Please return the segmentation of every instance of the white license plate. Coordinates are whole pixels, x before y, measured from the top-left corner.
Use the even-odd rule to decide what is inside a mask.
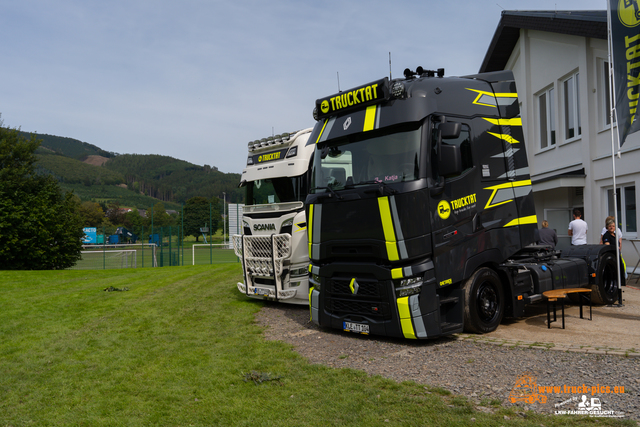
[[[257,295],[268,296],[270,292],[269,289],[259,288],[254,288],[254,294]]]
[[[343,322],[343,329],[346,331],[364,334],[368,334],[369,332],[369,326],[368,324],[364,324],[351,322]]]

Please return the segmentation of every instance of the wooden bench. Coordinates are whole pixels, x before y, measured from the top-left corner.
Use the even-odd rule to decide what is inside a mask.
[[[543,292],[543,296],[547,298],[547,318],[548,328],[551,328],[550,306],[553,302],[554,322],[557,321],[556,312],[556,304],[559,299],[561,301],[562,311],[562,329],[565,329],[564,302],[564,298],[573,293],[578,294],[580,306],[580,318],[583,319],[583,304],[582,297],[589,302],[590,314],[589,320],[592,320],[591,288],[566,288],[564,289],[557,289]]]

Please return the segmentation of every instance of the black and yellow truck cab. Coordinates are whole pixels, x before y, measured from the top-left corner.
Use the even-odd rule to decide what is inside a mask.
[[[316,101],[314,116],[317,122],[307,143],[315,145],[311,188],[306,200],[310,283],[309,301],[312,321],[320,325],[360,333],[410,338],[430,338],[463,331],[486,332],[496,329],[504,316],[523,316],[524,305],[539,300],[541,292],[558,287],[593,286],[600,301],[609,303],[617,295],[617,283],[609,272],[616,267],[610,248],[589,245],[567,258],[548,247],[535,245],[537,223],[515,82],[510,71],[444,78],[444,70],[430,71],[419,67],[416,71],[405,70],[405,79],[381,79]]]

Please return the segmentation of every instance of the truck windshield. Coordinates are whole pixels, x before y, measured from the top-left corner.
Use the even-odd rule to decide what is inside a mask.
[[[420,164],[421,128],[413,128],[409,130],[405,129],[397,132],[364,139],[352,140],[345,138],[332,143],[316,154],[311,184],[313,192],[323,192],[329,190],[339,190],[347,187],[381,182],[385,184],[417,180],[419,176]],[[367,134],[358,134],[358,138]]]
[[[307,194],[307,174],[293,177],[283,177],[252,181],[247,183],[246,192],[246,201],[247,205],[253,205],[304,201]]]

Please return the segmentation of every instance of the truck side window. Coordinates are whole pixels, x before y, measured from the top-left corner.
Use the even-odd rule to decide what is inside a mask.
[[[442,141],[443,145],[455,145],[460,148],[462,164],[462,174],[473,167],[473,161],[472,157],[470,129],[468,125],[462,124],[461,132],[459,137],[455,139],[447,139]]]

